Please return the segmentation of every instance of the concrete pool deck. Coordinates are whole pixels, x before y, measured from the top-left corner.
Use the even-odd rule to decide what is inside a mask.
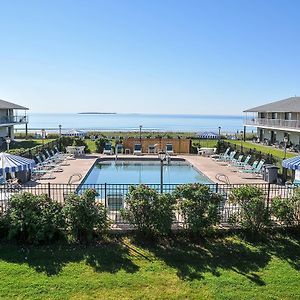
[[[177,155],[173,157],[175,157],[184,159],[194,166],[194,167],[200,171],[212,181],[216,183],[225,183],[221,181],[216,179],[216,174],[223,174],[227,176],[231,184],[235,184],[266,183],[259,177],[255,177],[250,174],[245,174],[237,172],[233,172],[234,168],[230,167],[223,163],[219,163],[209,157],[205,157],[196,155]],[[53,173],[56,179],[50,179],[38,180],[37,183],[46,183],[48,182],[58,184],[67,184],[70,178],[74,174],[81,174],[82,178],[83,179],[89,171],[97,159],[103,157],[108,158],[115,159],[115,155],[110,155],[92,154],[77,158],[74,160],[69,160],[70,166],[63,166],[63,172]],[[156,155],[144,155],[140,156],[132,155],[118,155],[118,159],[127,158],[143,159],[152,158]],[[82,180],[75,182],[75,184],[79,184]]]

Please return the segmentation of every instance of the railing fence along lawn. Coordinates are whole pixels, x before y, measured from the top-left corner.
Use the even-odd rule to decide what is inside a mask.
[[[44,184],[15,186],[7,184],[0,186],[0,210],[5,211],[8,207],[9,201],[13,194],[23,192],[29,192],[36,195],[42,194],[46,194],[51,198],[63,204],[67,196],[71,193],[81,194],[88,189],[95,189],[98,194],[96,200],[103,204],[108,210],[109,217],[114,224],[128,224],[121,216],[121,210],[126,204],[125,200],[130,186],[137,186],[132,184],[81,184],[60,184],[46,183]],[[240,212],[240,206],[229,201],[229,195],[233,189],[242,186],[241,184],[208,184],[211,190],[223,196],[219,208],[220,220],[221,224],[228,224],[229,219],[235,214]],[[265,206],[270,209],[272,205],[272,199],[277,196],[284,198],[289,198],[294,194],[295,188],[291,186],[279,186],[275,184],[265,183],[261,184],[253,184],[251,185],[261,188],[265,196]],[[163,189],[163,193],[171,193],[179,184],[164,184]],[[173,224],[183,225],[183,219],[179,212],[175,211],[176,217]],[[149,184],[147,186],[160,192],[160,184]]]

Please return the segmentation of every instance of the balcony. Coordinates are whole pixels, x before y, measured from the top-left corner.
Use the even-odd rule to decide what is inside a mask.
[[[251,118],[253,119],[246,118],[248,119],[244,119],[244,125],[249,126],[259,127],[279,129],[288,129],[294,131],[300,131],[300,121],[296,120],[273,119],[259,118]]]
[[[28,123],[28,116],[3,116],[1,117],[0,118],[0,126],[11,125],[24,124]]]

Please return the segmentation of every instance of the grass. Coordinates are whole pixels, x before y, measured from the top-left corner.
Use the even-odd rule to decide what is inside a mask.
[[[10,144],[10,149],[18,149],[23,148],[27,149],[28,148],[32,148],[39,145],[45,144],[53,140],[49,139],[41,140],[43,139],[33,139],[31,140],[24,140],[20,141],[16,140],[16,141]],[[6,148],[6,145],[3,146]]]
[[[284,157],[284,150],[278,149],[258,144],[255,144],[251,142],[245,142],[238,140],[225,140],[228,142],[232,144],[236,144],[237,146],[241,146],[241,144],[244,148],[251,149],[255,149],[258,151],[260,151],[267,154],[272,154],[272,155],[281,159],[285,158]],[[287,152],[286,155],[287,158],[293,157],[299,155],[296,153],[291,153]]]
[[[278,235],[258,242],[250,242],[234,236],[193,243],[180,238],[162,243],[155,246],[151,246],[129,238],[121,238],[102,244],[84,247],[76,245],[29,247],[13,245],[0,244],[0,299],[140,299],[295,299],[300,299],[300,237]]]

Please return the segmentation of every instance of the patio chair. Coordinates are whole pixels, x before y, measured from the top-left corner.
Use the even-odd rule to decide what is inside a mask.
[[[151,154],[155,154],[156,153],[156,149],[155,145],[149,145],[148,148],[148,153]]]
[[[116,154],[123,154],[124,153],[124,149],[123,144],[117,144],[116,147]]]
[[[166,153],[170,155],[173,155],[174,153],[173,148],[173,144],[166,144]]]
[[[248,155],[245,159],[244,161],[234,163],[232,166],[235,167],[239,168],[247,166],[251,158],[251,155]]]
[[[104,150],[103,149],[103,154],[110,155],[112,155],[113,154],[112,145],[111,143],[105,143]]]
[[[254,168],[241,170],[240,172],[243,173],[247,173],[255,175],[260,175],[261,170],[265,162],[263,159],[257,164],[258,165]]]
[[[136,144],[135,143],[133,154],[136,155],[142,155],[142,147],[140,143]]]
[[[210,158],[216,159],[220,159],[220,158],[228,156],[230,149],[230,147],[228,147],[225,152],[220,154],[210,156],[212,157]]]
[[[243,158],[243,155],[239,155],[237,159],[233,158],[229,163],[228,166],[234,166],[236,164],[242,163],[241,162]]]
[[[220,157],[221,158],[216,159],[217,162],[225,162],[233,160],[235,155],[236,155],[236,151],[231,151],[228,155]]]

